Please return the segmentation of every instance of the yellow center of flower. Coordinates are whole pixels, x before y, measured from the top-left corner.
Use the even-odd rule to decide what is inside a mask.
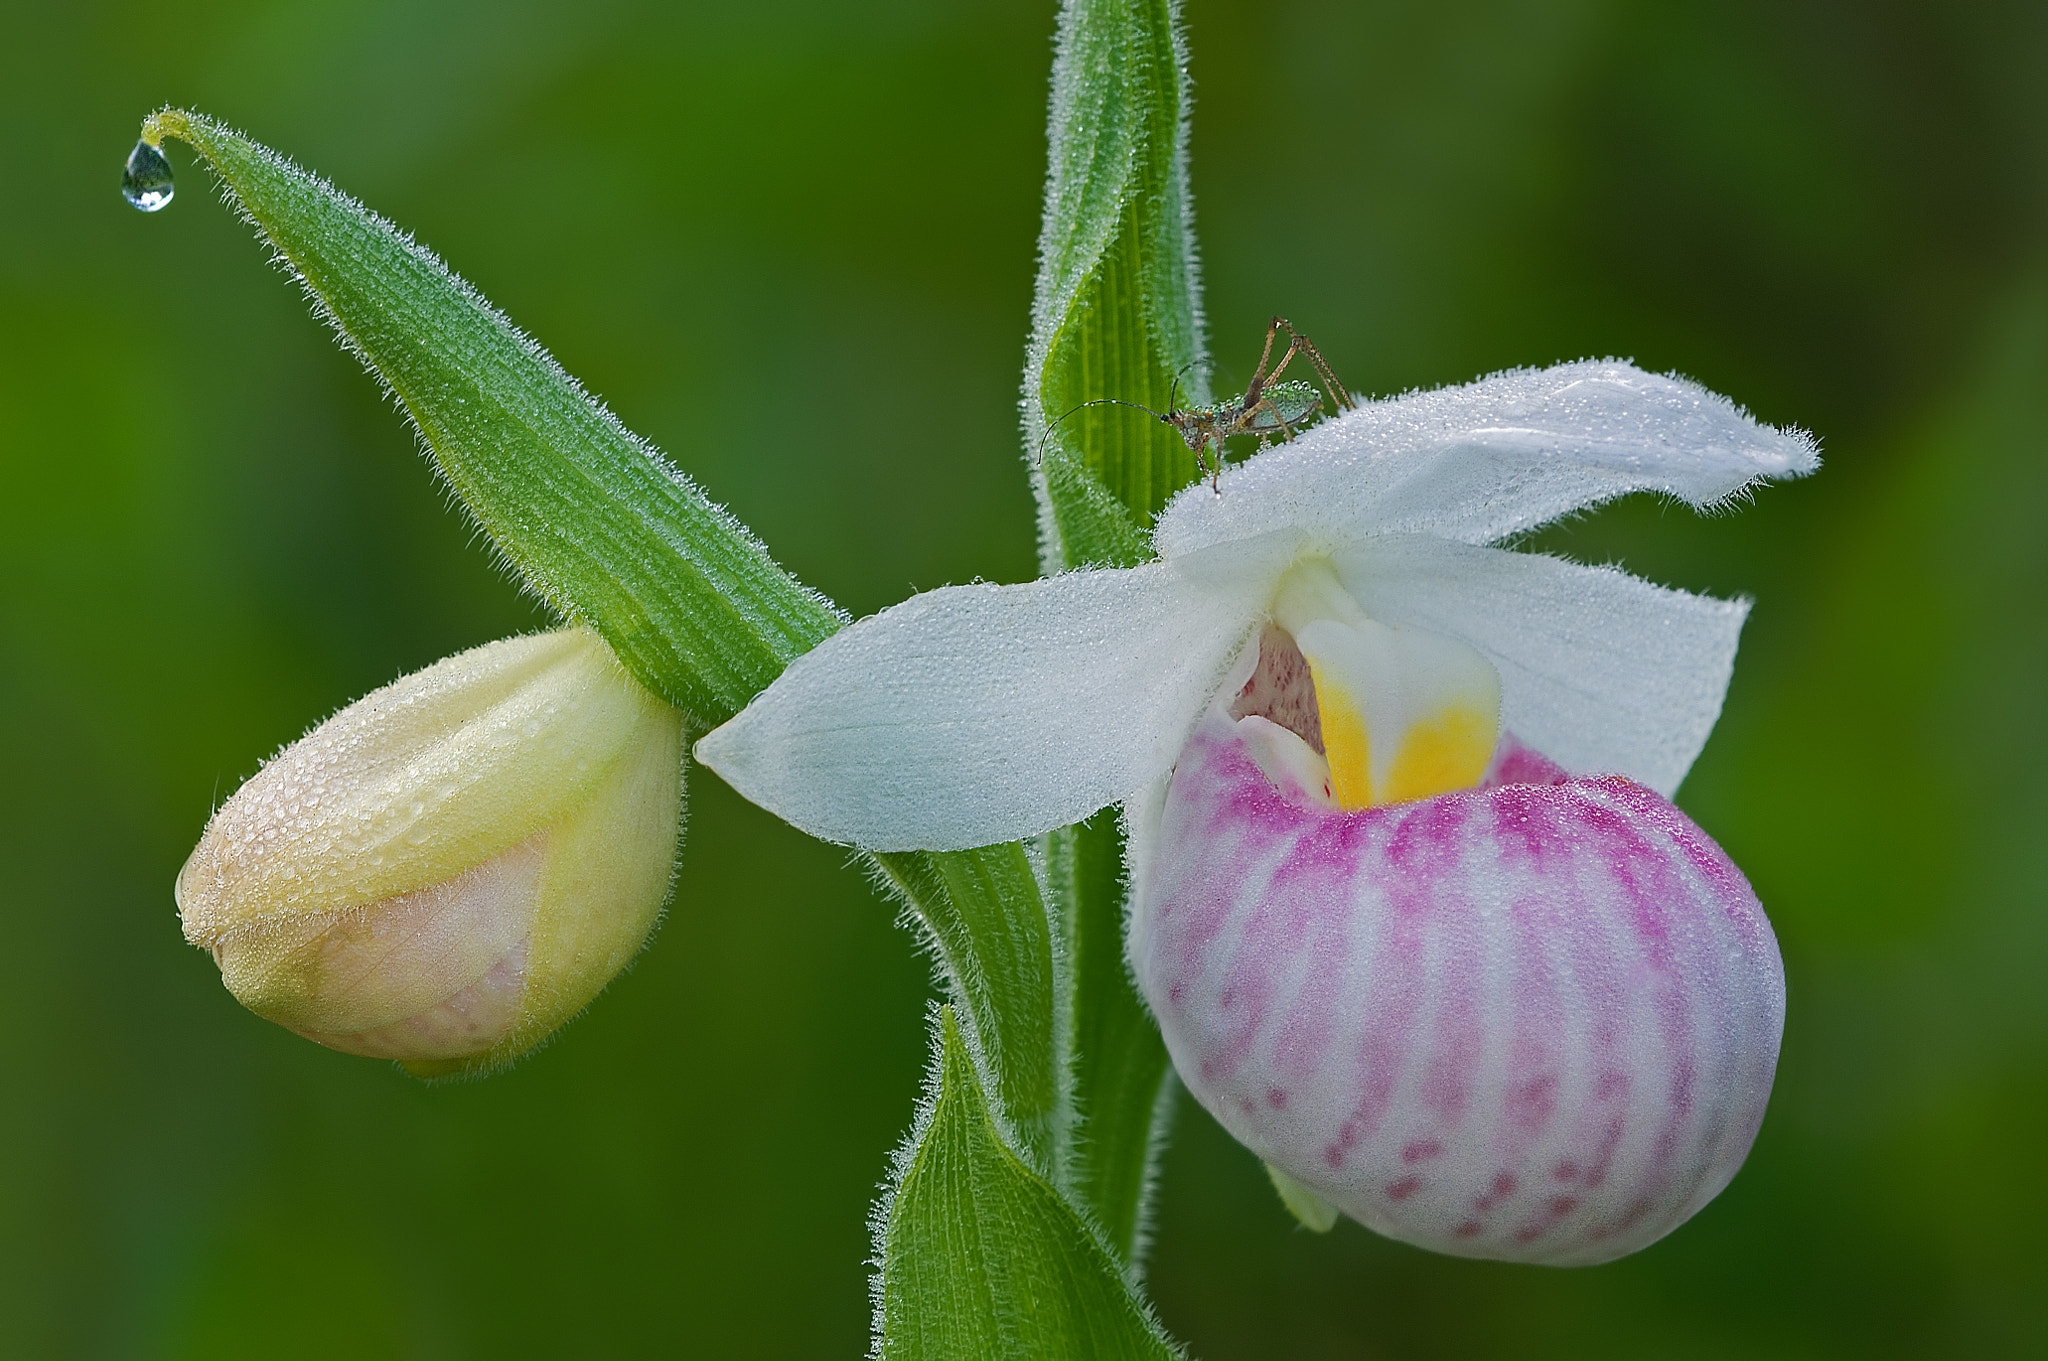
[[[1483,778],[1499,736],[1500,686],[1498,674],[1482,654],[1467,644],[1422,630],[1388,625],[1367,617],[1324,558],[1297,564],[1282,580],[1273,615],[1309,663],[1333,797],[1346,810],[1416,800],[1477,784]]]

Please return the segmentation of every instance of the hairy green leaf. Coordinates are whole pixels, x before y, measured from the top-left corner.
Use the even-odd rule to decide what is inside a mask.
[[[1051,521],[1049,536],[1056,537],[1064,567],[1130,567],[1151,559],[1150,539],[1136,517],[1077,456],[1057,444],[1048,451],[1039,472]]]
[[[619,422],[541,349],[409,235],[287,159],[201,115],[166,109],[144,124],[145,142],[176,136],[199,150],[220,177],[227,197],[268,240],[345,342],[402,403],[422,434],[439,471],[526,583],[559,612],[597,628],[641,681],[709,727],[731,716],[796,657],[839,628],[843,616],[781,569],[746,529]]]
[[[1021,1150],[1041,1171],[1056,1175],[1062,1166],[1068,1107],[1060,1028],[1064,1020],[1056,1001],[1051,922],[1023,848],[1011,843],[962,852],[873,854],[869,857],[887,886],[901,896],[928,932],[992,1072],[997,1102],[1015,1133]]]
[[[1172,0],[1071,0],[1062,11],[1049,117],[1050,165],[1024,395],[1025,431],[1041,506],[1043,568],[1048,572],[1088,563],[1128,565],[1130,529],[1143,529],[1171,495],[1195,477],[1195,457],[1172,428],[1129,406],[1082,404],[1107,401],[1141,404],[1157,412],[1207,397],[1186,148],[1188,117],[1186,54]],[[1092,496],[1082,469],[1109,495]],[[1104,545],[1120,543],[1126,551],[1108,557]]]
[[[982,1077],[950,1006],[939,1010],[926,1106],[897,1162],[892,1189],[877,1215],[876,1355],[886,1361],[1047,1361],[1052,1358],[1161,1361],[1180,1356],[1127,1283],[1114,1255],[1067,1200],[1019,1155],[986,1099]]]

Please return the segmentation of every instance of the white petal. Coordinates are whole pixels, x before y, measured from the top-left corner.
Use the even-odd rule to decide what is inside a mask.
[[[1748,603],[1707,598],[1653,585],[1611,568],[1591,567],[1545,556],[1404,535],[1368,540],[1335,555],[1342,582],[1371,617],[1390,624],[1410,625],[1462,639],[1484,653],[1501,675],[1501,727],[1575,774],[1621,773],[1669,798],[1701,749],[1721,709]]]
[[[814,836],[880,850],[967,848],[1029,836],[1082,819],[1164,774],[1242,647],[1294,546],[1290,535],[1259,544],[1229,545],[1178,563],[1070,574],[1020,585],[977,584],[931,591],[855,624],[798,660],[741,714],[699,742],[696,755],[742,794]]]
[[[1366,404],[1224,473],[1219,494],[1200,484],[1181,494],[1160,519],[1154,542],[1164,558],[1292,525],[1324,549],[1373,533],[1422,532],[1470,543],[1488,543],[1548,522],[1572,510],[1641,490],[1663,492],[1701,508],[1727,499],[1759,479],[1803,475],[1818,466],[1817,447],[1806,433],[1761,426],[1729,401],[1683,379],[1648,374],[1611,359],[1504,373],[1467,385]]]
[[[1552,786],[1512,785],[1348,813],[1286,797],[1265,778],[1243,739],[1261,720],[1231,725],[1217,716],[1198,729],[1174,771],[1132,915],[1131,961],[1183,1081],[1216,1118],[1257,1155],[1375,1230],[1440,1252],[1560,1265],[1599,1263],[1642,1247],[1676,1227],[1727,1184],[1751,1147],[1772,1083],[1784,1011],[1783,968],[1770,926],[1740,870],[1676,808],[1619,776]]]

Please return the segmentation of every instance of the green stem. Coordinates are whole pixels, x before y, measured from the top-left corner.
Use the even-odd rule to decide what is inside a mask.
[[[1199,287],[1187,177],[1188,81],[1175,0],[1069,0],[1061,14],[1049,126],[1050,171],[1025,384],[1025,437],[1041,511],[1042,567],[1047,574],[1083,565],[1132,566],[1151,558],[1147,528],[1169,497],[1197,476],[1194,455],[1168,425],[1127,405],[1082,405],[1110,399],[1163,411],[1207,399]],[[1150,1188],[1170,1091],[1164,1043],[1125,969],[1123,839],[1113,812],[1048,838],[1049,879],[1068,967],[1063,978],[1075,1107],[1071,1184],[1126,1262],[1141,1256]]]
[[[1086,1142],[1077,1151],[1072,1174],[1077,1194],[1090,1205],[1108,1242],[1128,1261],[1143,1256],[1152,1168],[1170,1105],[1170,1065],[1155,1022],[1130,981],[1123,950],[1124,844],[1116,811],[1107,810],[1085,823],[1059,830],[1048,838],[1048,872],[1067,952],[1069,1027],[1072,1036],[1075,1119]]]
[[[1167,425],[1127,405],[1082,405],[1103,400],[1139,404],[1160,412],[1208,398],[1187,162],[1189,94],[1176,0],[1069,0],[1061,16],[1049,125],[1049,180],[1025,380],[1025,434],[1045,521],[1054,526],[1070,508],[1056,498],[1041,465],[1068,458],[1092,475],[1133,526],[1146,527],[1168,498],[1196,476],[1195,456]],[[1047,533],[1042,567],[1049,573],[1091,560],[1064,533]],[[1149,558],[1141,540],[1132,547]]]

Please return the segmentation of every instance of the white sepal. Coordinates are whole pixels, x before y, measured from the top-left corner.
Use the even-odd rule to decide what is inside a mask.
[[[1503,373],[1476,382],[1366,404],[1224,473],[1219,494],[1200,484],[1182,493],[1160,518],[1154,544],[1169,559],[1217,543],[1292,527],[1324,551],[1374,534],[1416,532],[1473,544],[1492,542],[1634,491],[1661,492],[1702,508],[1723,502],[1760,479],[1804,475],[1818,466],[1817,446],[1805,432],[1763,426],[1726,399],[1686,380],[1646,373],[1625,362],[1606,360]]]
[[[1656,586],[1611,568],[1586,566],[1550,557],[1403,535],[1362,542],[1335,555],[1339,576],[1365,612],[1382,623],[1420,627],[1470,643],[1489,659],[1501,675],[1501,725],[1575,774],[1621,773],[1667,797],[1677,788],[1719,716],[1748,603],[1704,597]]]
[[[698,742],[695,754],[746,797],[815,836],[877,850],[960,849],[1030,836],[1077,821],[1144,786],[1165,772],[1254,625],[1287,544],[1223,545],[1186,563],[1074,573],[1018,585],[977,584],[933,590],[853,625],[799,659],[742,713]]]

